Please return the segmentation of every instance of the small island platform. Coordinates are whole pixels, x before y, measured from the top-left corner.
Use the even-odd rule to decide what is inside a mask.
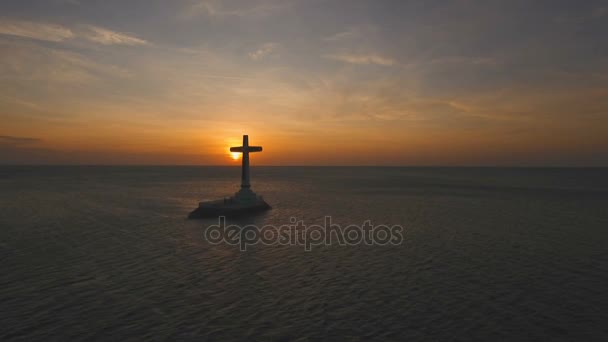
[[[242,163],[241,186],[240,190],[231,197],[218,200],[199,202],[199,206],[187,216],[190,219],[207,218],[223,216],[230,217],[252,214],[271,209],[271,206],[265,202],[263,198],[251,190],[250,184],[249,153],[258,152],[262,151],[262,146],[250,146],[248,140],[248,135],[243,135],[243,145],[238,147],[231,147],[229,151],[233,152],[242,153]]]
[[[208,201],[199,203],[199,207],[190,213],[188,217],[190,219],[207,218],[220,217],[218,216],[233,217],[247,215],[261,212],[272,208],[271,206],[263,200],[262,196],[257,196],[256,200],[244,202],[240,201],[235,196],[221,200]]]

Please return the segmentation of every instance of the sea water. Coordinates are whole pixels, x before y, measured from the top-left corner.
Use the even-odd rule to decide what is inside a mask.
[[[403,340],[608,340],[608,169],[509,168],[272,167],[252,167],[252,188],[274,208],[258,216],[228,220],[233,224],[284,225],[297,218],[306,224],[323,224],[327,215],[338,225],[370,223],[403,226],[403,240],[398,245],[318,245],[307,251],[300,245],[251,245],[243,252],[236,245],[210,243],[203,232],[217,220],[186,220],[187,215],[202,200],[224,198],[239,190],[240,167],[0,166],[0,340],[47,340],[122,340],[130,338],[193,340],[251,339],[270,340],[318,339]]]

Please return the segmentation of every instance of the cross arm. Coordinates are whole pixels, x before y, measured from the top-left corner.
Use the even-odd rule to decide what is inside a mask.
[[[262,151],[262,147],[260,146],[248,146],[245,148],[242,146],[238,146],[240,147],[232,147],[230,148],[230,152],[237,152],[242,153],[246,151],[247,152],[260,152]]]

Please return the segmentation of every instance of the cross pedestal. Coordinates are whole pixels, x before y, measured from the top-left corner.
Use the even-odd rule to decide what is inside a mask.
[[[238,202],[243,203],[253,203],[258,201],[258,196],[251,190],[250,181],[249,156],[249,153],[259,152],[263,151],[261,146],[250,146],[248,140],[248,135],[243,135],[243,145],[238,147],[231,147],[230,150],[232,152],[237,152],[242,153],[242,165],[241,188],[235,195],[234,199]]]
[[[231,147],[229,151],[242,153],[242,164],[241,187],[239,191],[232,197],[221,200],[199,202],[199,206],[189,214],[188,218],[203,218],[208,217],[235,216],[251,214],[271,209],[270,205],[264,201],[264,199],[251,190],[250,181],[249,158],[249,153],[258,152],[262,152],[262,147],[258,146],[249,146],[248,135],[243,135],[243,145],[238,147]]]

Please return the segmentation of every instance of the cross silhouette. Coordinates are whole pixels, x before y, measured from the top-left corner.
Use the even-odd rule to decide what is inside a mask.
[[[249,156],[249,153],[258,152],[262,151],[262,146],[249,146],[248,135],[243,135],[243,145],[238,147],[230,147],[230,152],[237,152],[242,153],[242,179],[241,188],[249,188],[250,186]]]

